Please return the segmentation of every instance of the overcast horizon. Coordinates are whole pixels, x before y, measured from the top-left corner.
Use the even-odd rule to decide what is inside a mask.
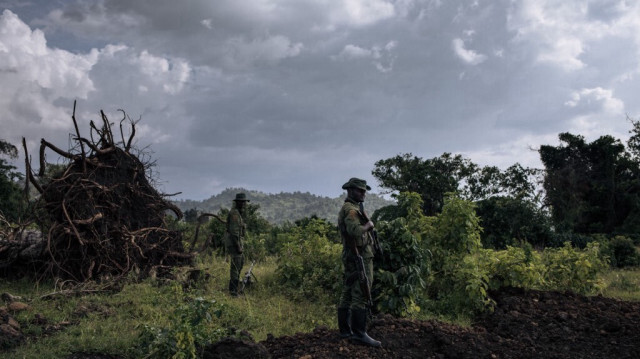
[[[71,119],[74,100],[81,134],[88,136],[89,121],[100,121],[100,110],[115,124],[122,120],[121,108],[136,124],[136,147],[150,149],[162,193],[182,193],[172,199],[204,200],[228,188],[243,188],[269,193],[301,191],[334,198],[344,194],[340,186],[351,177],[363,177],[377,194],[381,191],[371,173],[376,161],[408,152],[426,159],[448,152],[461,155],[480,165],[542,167],[535,148],[545,144],[557,145],[560,132],[571,132],[592,141],[605,134],[626,141],[632,126],[626,118],[639,119],[640,1],[517,0],[453,1],[431,0],[258,0],[250,1],[90,0],[22,1],[0,0],[0,122],[1,138],[19,147],[20,157],[12,163],[23,170],[24,157],[20,140],[25,136],[36,169],[41,137],[61,148],[69,148],[69,135],[75,131]],[[47,152],[47,160],[54,161],[54,153]]]

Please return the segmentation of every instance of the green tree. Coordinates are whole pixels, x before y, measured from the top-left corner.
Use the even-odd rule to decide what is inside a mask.
[[[258,204],[247,203],[245,206],[245,210],[244,219],[247,226],[247,230],[252,234],[264,234],[270,232],[271,225],[264,217],[260,215],[260,205]]]
[[[10,164],[8,160],[1,157],[7,157],[11,159],[17,158],[18,152],[15,146],[1,139],[0,140],[0,213],[7,219],[11,221],[16,221],[20,216],[20,212],[23,205],[23,198],[21,190],[17,182],[24,177],[21,174],[15,171],[16,167]]]
[[[627,142],[627,146],[630,152],[637,162],[640,157],[640,121],[636,121],[630,118],[627,119],[632,123],[632,128],[629,132],[631,135]]]
[[[496,196],[476,202],[476,212],[481,220],[481,224],[484,229],[481,235],[484,248],[504,249],[508,246],[513,246],[523,242],[527,242],[539,248],[543,248],[552,240],[553,236],[549,218],[543,210],[531,201],[519,199],[512,197]]]
[[[198,218],[198,211],[196,208],[192,208],[185,211],[184,212],[184,220],[186,223],[190,223],[192,224],[197,222]]]
[[[550,207],[553,222],[558,230],[585,234],[598,233],[617,233],[626,228],[636,228],[640,223],[630,223],[628,219],[637,219],[639,215],[637,202],[640,189],[638,162],[633,160],[620,141],[610,136],[602,136],[589,144],[585,142],[584,137],[567,133],[563,133],[558,136],[562,144],[558,146],[544,145],[539,150],[540,156],[546,170],[544,185],[546,192],[546,204]]]
[[[425,160],[411,154],[399,155],[388,159],[377,161],[373,173],[383,187],[393,192],[412,192],[420,194],[423,202],[423,210],[425,215],[432,216],[441,212],[446,193],[458,193],[464,200],[477,201],[489,198],[493,196],[508,196],[524,200],[537,201],[539,196],[537,184],[540,180],[541,170],[522,167],[518,162],[503,171],[494,166],[481,167],[460,155],[453,155],[445,153],[439,157]],[[401,215],[400,213],[389,213],[391,207],[379,212],[380,218]]]
[[[457,192],[463,179],[467,178],[477,170],[477,166],[467,159],[459,155],[453,155],[449,153],[445,153],[439,157],[425,160],[409,153],[391,158],[377,161],[372,174],[380,181],[381,186],[397,192],[414,192],[420,194],[423,202],[423,210],[425,215],[432,216],[440,212],[444,203],[445,194],[451,192]]]

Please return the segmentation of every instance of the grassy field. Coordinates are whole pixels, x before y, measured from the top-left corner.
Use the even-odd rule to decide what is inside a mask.
[[[614,298],[627,301],[640,301],[640,269],[636,268],[631,270],[627,269],[617,270],[613,270],[603,274],[602,278],[605,284],[605,288],[602,292],[603,296]]]
[[[40,298],[56,291],[52,283],[34,283],[24,280],[11,282],[4,280],[0,282],[0,292],[20,296],[30,305],[30,309],[15,315],[27,340],[25,344],[5,354],[13,358],[62,358],[73,352],[85,351],[118,354],[124,354],[136,342],[141,324],[158,327],[169,326],[168,317],[178,303],[183,303],[190,298],[200,297],[215,300],[220,306],[223,315],[214,319],[219,325],[248,331],[256,341],[265,340],[268,333],[277,336],[310,331],[318,325],[335,326],[334,320],[335,306],[321,304],[323,300],[312,301],[290,296],[272,283],[276,266],[273,262],[257,264],[254,269],[258,281],[246,290],[246,295],[232,297],[227,294],[229,264],[220,258],[210,258],[199,265],[210,277],[195,283],[190,288],[184,288],[180,281],[168,281],[160,279],[147,279],[142,282],[125,284],[120,292],[76,295],[55,295],[48,298]],[[37,314],[47,319],[48,326],[55,329],[42,331],[42,325],[31,323]]]
[[[258,282],[247,290],[246,294],[235,298],[227,295],[228,275],[228,263],[223,259],[213,257],[205,260],[197,266],[208,274],[208,278],[198,281],[187,287],[183,286],[184,280],[147,279],[141,282],[130,281],[118,292],[73,295],[51,294],[57,291],[53,283],[34,283],[26,280],[12,281],[0,280],[0,292],[20,296],[31,306],[28,310],[15,314],[15,318],[20,322],[26,341],[23,345],[8,352],[0,353],[0,357],[15,358],[63,358],[73,352],[95,352],[115,354],[125,354],[136,342],[142,325],[165,327],[170,326],[169,317],[178,304],[199,297],[216,301],[223,314],[214,321],[222,327],[231,327],[246,331],[257,341],[265,340],[268,334],[276,336],[289,335],[299,332],[307,332],[320,325],[335,328],[335,305],[323,304],[333,302],[326,298],[302,298],[286,291],[275,283],[275,271],[276,265],[273,261],[257,264],[254,269]],[[625,300],[640,301],[640,269],[610,271],[602,275],[605,286],[602,295]],[[47,325],[33,323],[36,315],[46,318]],[[429,319],[431,314],[422,312],[418,319]],[[180,278],[186,275],[176,271],[175,276]],[[462,317],[457,323],[466,322]]]

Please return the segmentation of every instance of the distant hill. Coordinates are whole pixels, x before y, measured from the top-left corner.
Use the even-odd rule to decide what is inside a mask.
[[[220,208],[229,208],[237,192],[245,192],[253,204],[260,205],[259,213],[272,224],[280,224],[287,221],[292,222],[296,220],[314,215],[320,218],[324,218],[333,223],[337,223],[337,214],[343,203],[345,196],[333,198],[314,195],[308,192],[300,192],[271,194],[239,188],[230,188],[203,201],[185,200],[173,201],[183,212],[194,208],[202,212],[216,213]],[[396,203],[374,194],[367,194],[365,205],[366,211],[372,214],[376,209]]]

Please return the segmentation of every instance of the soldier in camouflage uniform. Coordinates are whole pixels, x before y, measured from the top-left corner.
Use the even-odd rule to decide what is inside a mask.
[[[344,270],[344,281],[338,311],[338,324],[341,338],[349,338],[369,346],[380,347],[381,343],[368,336],[366,329],[368,316],[367,299],[357,279],[359,273],[356,260],[360,261],[347,243],[354,240],[358,253],[362,258],[366,275],[369,285],[373,282],[373,261],[374,253],[371,232],[374,228],[374,223],[368,220],[360,210],[359,204],[365,201],[366,191],[371,189],[363,179],[352,178],[341,187],[347,190],[347,197],[344,204],[339,213],[338,222],[343,244],[342,259]]]
[[[225,246],[227,253],[230,257],[230,272],[229,291],[232,296],[237,296],[240,276],[244,262],[243,249],[243,244],[246,232],[246,225],[243,218],[245,203],[250,201],[246,198],[245,193],[237,193],[234,202],[235,204],[228,214],[226,225]]]

